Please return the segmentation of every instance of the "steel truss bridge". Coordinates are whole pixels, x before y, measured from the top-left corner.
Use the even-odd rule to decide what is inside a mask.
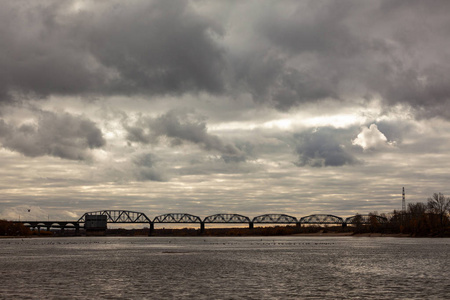
[[[180,223],[199,224],[202,233],[205,228],[205,224],[248,224],[249,228],[253,230],[254,224],[295,224],[296,226],[309,225],[340,225],[344,227],[348,224],[355,225],[359,225],[382,224],[388,222],[385,217],[374,215],[357,215],[349,217],[345,219],[334,215],[322,214],[316,214],[303,217],[297,219],[296,217],[284,214],[266,214],[254,217],[253,220],[244,215],[227,213],[211,215],[202,219],[197,216],[185,213],[170,213],[157,216],[151,220],[145,213],[133,211],[121,210],[102,210],[100,211],[86,212],[76,221],[19,221],[16,223],[21,223],[33,229],[46,228],[49,232],[50,228],[73,229],[78,232],[79,229],[84,227],[86,220],[86,216],[106,216],[107,223],[142,223],[149,224],[151,233],[154,229],[155,224],[160,223]]]

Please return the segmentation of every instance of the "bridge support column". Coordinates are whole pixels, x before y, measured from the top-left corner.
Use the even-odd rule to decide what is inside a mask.
[[[149,224],[150,228],[149,226],[149,232],[148,236],[152,236],[154,231],[154,223],[152,222],[150,223]]]
[[[200,224],[200,233],[203,234],[205,230],[205,224],[206,223],[202,222]]]
[[[46,222],[44,223],[46,226],[47,231],[50,231],[51,227],[53,223],[51,222]]]
[[[75,223],[75,234],[78,235],[79,233],[79,227],[80,229],[79,223]]]
[[[40,234],[40,226],[37,226],[37,230],[39,236]]]
[[[300,228],[301,226],[301,222],[297,222],[296,225],[296,227]]]
[[[253,229],[254,227],[254,226],[253,222],[249,222],[249,229]]]
[[[347,225],[344,221],[344,223],[342,223],[342,227],[344,228],[348,226]]]

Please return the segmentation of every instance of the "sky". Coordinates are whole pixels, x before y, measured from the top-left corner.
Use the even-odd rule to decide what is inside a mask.
[[[0,15],[0,219],[77,220],[84,212],[117,209],[143,212],[151,218],[166,213],[188,213],[202,217],[219,213],[239,213],[250,217],[270,213],[288,214],[298,218],[312,214],[332,214],[343,217],[371,212],[386,213],[401,209],[402,187],[406,190],[406,202],[425,202],[435,191],[450,195],[450,17],[450,0],[322,1],[121,1],[4,0]]]

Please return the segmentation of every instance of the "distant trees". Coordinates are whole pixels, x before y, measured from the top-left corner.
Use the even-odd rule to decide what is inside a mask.
[[[429,213],[433,215],[438,218],[438,219],[439,224],[442,230],[448,221],[448,214],[450,211],[450,198],[446,198],[443,194],[439,193],[435,193],[431,196],[433,197],[428,198],[427,206]]]
[[[426,234],[429,226],[427,224],[427,207],[424,203],[419,202],[415,203],[409,203],[406,214],[404,215],[405,223],[405,228],[411,233],[415,235],[421,235]]]
[[[353,219],[353,222],[351,222],[355,225],[356,229],[355,233],[362,233],[363,231],[363,220],[361,215],[360,214],[356,214]]]
[[[406,211],[398,211],[394,210],[393,213],[389,214],[388,221],[386,228],[389,232],[396,233],[404,233],[421,236],[430,236],[441,235],[450,236],[450,222],[449,218],[450,212],[450,198],[445,197],[442,193],[435,193],[427,199],[427,203],[418,202],[416,203],[409,203]]]
[[[370,225],[369,223],[370,231],[373,232],[380,232],[383,228],[382,229],[382,224],[380,224],[379,220],[377,217],[379,214],[376,212],[373,212],[369,213],[369,219]],[[385,216],[380,216],[383,217]]]
[[[23,223],[16,223],[9,221],[4,220],[0,220],[0,235],[3,236],[23,236],[30,235],[31,233],[30,229],[22,224]]]

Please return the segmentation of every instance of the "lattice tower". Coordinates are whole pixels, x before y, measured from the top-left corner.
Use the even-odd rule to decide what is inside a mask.
[[[405,193],[405,189],[403,186],[402,195],[402,211],[406,212],[404,211],[406,211],[406,206]]]

